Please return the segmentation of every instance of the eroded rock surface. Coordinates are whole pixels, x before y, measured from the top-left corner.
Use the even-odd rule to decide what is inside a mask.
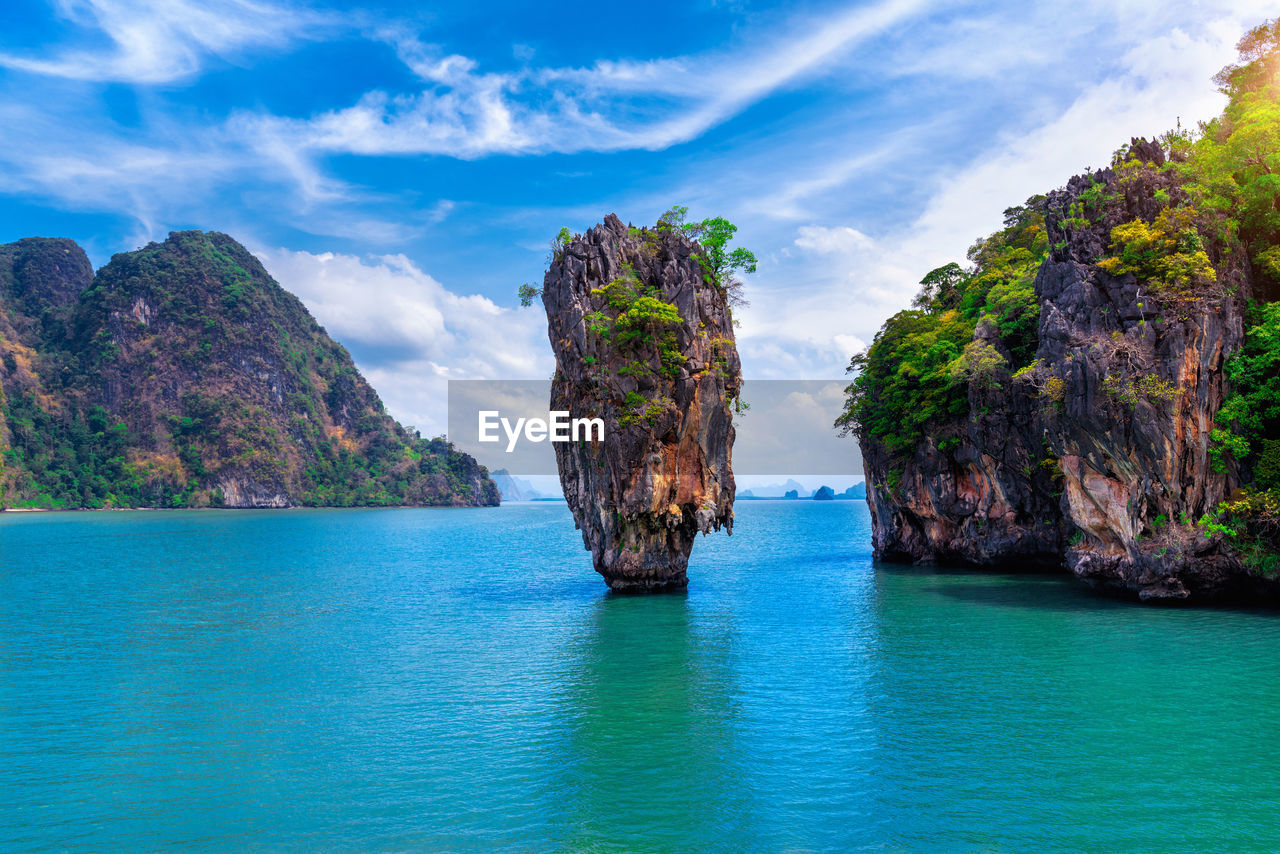
[[[688,560],[696,534],[732,528],[735,487],[730,460],[735,431],[731,413],[742,383],[727,295],[704,275],[697,244],[674,232],[630,229],[612,214],[558,251],[544,279],[543,300],[557,365],[550,408],[569,411],[573,417],[600,417],[605,422],[604,442],[554,443],[563,491],[598,572],[617,591],[656,591],[686,587]]]
[[[902,463],[874,441],[862,442],[877,557],[887,560],[956,562],[982,566],[1064,566],[1093,585],[1151,600],[1215,599],[1236,595],[1275,596],[1276,582],[1253,576],[1220,545],[1197,530],[1193,523],[1240,485],[1235,468],[1215,469],[1210,458],[1210,431],[1226,392],[1224,361],[1242,345],[1244,301],[1254,287],[1241,247],[1218,243],[1206,246],[1220,287],[1192,298],[1157,297],[1131,274],[1114,277],[1095,263],[1108,254],[1112,227],[1139,218],[1153,220],[1161,207],[1156,196],[1179,200],[1175,176],[1153,168],[1119,177],[1110,170],[1076,178],[1048,197],[1046,221],[1051,249],[1034,285],[1041,308],[1036,368],[1016,377],[1006,369],[992,382],[970,383],[968,415],[941,426]],[[1086,224],[1068,214],[1099,177],[1113,200]],[[1165,160],[1159,145],[1133,140],[1134,158],[1157,166]],[[999,350],[999,337],[980,322],[974,338],[988,337]]]

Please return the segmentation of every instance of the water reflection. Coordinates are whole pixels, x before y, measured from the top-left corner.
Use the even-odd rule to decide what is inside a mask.
[[[882,646],[868,691],[884,725],[878,767],[880,812],[900,816],[890,842],[906,848],[1016,845],[1087,850],[1137,850],[1155,839],[1171,839],[1161,816],[1179,815],[1179,826],[1204,834],[1202,844],[1183,839],[1189,850],[1221,847],[1222,834],[1236,836],[1257,817],[1232,799],[1213,798],[1212,792],[1233,785],[1230,776],[1280,751],[1258,728],[1260,710],[1274,705],[1280,681],[1260,675],[1249,659],[1251,647],[1268,648],[1275,640],[1275,627],[1257,615],[1145,608],[1100,598],[1069,578],[882,565],[876,567]],[[1207,673],[1214,673],[1215,690],[1205,691]]]
[[[611,846],[624,849],[677,847],[689,839],[750,838],[750,795],[734,784],[736,755],[733,669],[728,635],[699,625],[686,595],[622,597],[604,596],[572,645],[566,683],[564,765],[557,778],[564,800],[563,845],[579,850]]]

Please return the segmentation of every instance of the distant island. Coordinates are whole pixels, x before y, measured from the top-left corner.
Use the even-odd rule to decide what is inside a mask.
[[[740,491],[737,496],[739,500],[866,500],[865,481],[847,487],[844,491],[837,493],[834,488],[824,485],[818,489],[810,491],[797,481],[790,479],[783,485],[777,484]]]
[[[500,503],[499,491],[485,468],[441,438],[425,439],[392,420],[343,347],[328,336],[297,298],[280,287],[250,252],[225,234],[187,230],[133,252],[118,254],[95,275],[84,251],[70,239],[29,238],[0,246],[0,508],[44,508],[370,506],[491,506]]]

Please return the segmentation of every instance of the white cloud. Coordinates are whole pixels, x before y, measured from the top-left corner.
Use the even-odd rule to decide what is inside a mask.
[[[500,307],[486,297],[454,293],[402,255],[363,258],[341,254],[259,249],[254,252],[282,286],[299,297],[329,334],[360,357],[359,366],[395,417],[431,436],[446,430],[447,380],[452,379],[524,379],[549,377],[553,367],[542,312],[535,308],[519,310]]]
[[[646,177],[644,189],[611,191],[608,202],[574,196],[575,218],[626,205],[620,194],[642,192],[650,208],[680,200],[738,220],[743,240],[765,259],[749,287],[753,305],[741,311],[740,346],[749,376],[833,377],[891,313],[906,306],[923,272],[962,256],[971,241],[999,226],[1001,211],[1091,165],[1100,166],[1129,135],[1153,133],[1215,114],[1222,102],[1207,79],[1233,55],[1236,37],[1273,10],[1255,0],[1177,7],[1138,2],[1010,5],[969,16],[922,17],[923,0],[886,0],[828,16],[750,32],[736,48],[643,62],[602,60],[583,67],[485,71],[470,57],[424,44],[401,29],[377,31],[422,83],[411,96],[372,91],[352,105],[298,120],[245,111],[207,126],[178,125],[149,114],[143,127],[124,136],[94,113],[90,98],[51,111],[33,97],[30,106],[0,108],[0,177],[7,192],[41,196],[71,210],[133,211],[148,238],[176,220],[208,225],[220,191],[270,223],[371,243],[406,241],[449,214],[452,203],[387,198],[335,178],[329,154],[433,154],[472,159],[494,154],[658,149],[698,137],[774,93],[806,85],[826,98],[840,87],[867,87],[849,98],[865,113],[786,117],[755,137],[748,132],[685,157],[676,152]],[[430,430],[447,376],[547,376],[551,363],[538,311],[508,312],[487,299],[450,292],[403,256],[310,255],[279,250],[262,254],[283,284],[301,295],[338,339],[379,357],[364,367],[397,415]],[[61,77],[158,82],[194,74],[211,57],[274,46],[327,25],[310,14],[247,0],[146,5],[130,0],[93,0],[62,7],[76,22],[98,27],[110,47],[34,59],[3,54],[0,64]],[[887,209],[871,214],[854,208],[867,183],[886,176],[924,192],[907,201],[885,194]],[[1016,82],[1051,74],[1074,79],[1051,93],[1001,100]],[[514,245],[526,236],[508,225],[547,218],[544,209],[495,214]],[[942,134],[954,130],[958,143],[984,138],[986,147],[965,164]],[[946,85],[950,101],[931,100],[922,90]]]
[[[291,160],[304,152],[374,154],[440,154],[467,159],[496,154],[662,149],[695,138],[773,92],[817,72],[864,41],[920,12],[925,0],[884,0],[875,6],[859,6],[818,22],[806,21],[787,36],[728,54],[713,54],[646,61],[600,61],[591,67],[528,69],[510,73],[480,72],[474,59],[444,53],[400,29],[388,28],[378,33],[430,88],[416,95],[395,96],[383,91],[368,91],[355,105],[302,119],[259,114],[240,114],[236,124],[257,138],[260,150],[288,152]],[[635,99],[637,95],[651,101],[647,107]]]
[[[213,55],[229,58],[248,48],[280,47],[323,25],[327,19],[323,15],[250,0],[60,0],[57,5],[61,14],[72,23],[99,31],[112,43],[108,49],[66,50],[52,58],[36,58],[8,53],[0,54],[0,66],[34,73],[81,80],[161,83],[187,77],[199,71],[206,57]]]
[[[874,247],[874,241],[864,233],[848,226],[830,228],[815,226],[803,226],[798,229],[798,235],[794,242],[796,246],[826,255],[835,254],[848,255],[869,250]]]
[[[1177,27],[1136,43],[1122,57],[1117,74],[1085,89],[1065,111],[1022,133],[996,141],[965,169],[936,178],[935,189],[917,217],[906,226],[872,238],[854,225],[807,225],[794,229],[791,248],[761,273],[751,290],[752,305],[739,313],[743,323],[739,343],[745,367],[764,377],[823,376],[846,364],[854,346],[869,342],[886,316],[907,307],[924,273],[949,261],[962,261],[971,242],[1000,227],[1004,208],[1064,184],[1071,175],[1108,164],[1112,151],[1135,135],[1154,136],[1173,126],[1180,116],[1184,126],[1219,113],[1225,101],[1209,81],[1212,73],[1235,57],[1234,44],[1245,25],[1233,17],[1208,22],[1195,37]]]

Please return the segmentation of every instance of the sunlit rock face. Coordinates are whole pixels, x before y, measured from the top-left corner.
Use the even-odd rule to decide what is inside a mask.
[[[689,556],[697,534],[732,527],[735,488],[731,460],[734,431],[732,409],[742,383],[727,295],[704,274],[697,244],[676,233],[630,229],[612,214],[606,220],[558,249],[544,278],[543,301],[557,366],[552,385],[551,409],[569,411],[573,418],[601,418],[604,423],[604,440],[554,444],[564,493],[597,570],[615,591],[657,591],[685,588]]]
[[[995,382],[970,384],[968,416],[940,426],[904,460],[894,459],[874,440],[862,441],[875,550],[879,559],[914,562],[934,561],[1014,568],[1065,567],[1093,585],[1154,601],[1276,596],[1276,581],[1253,576],[1216,541],[1197,532],[1193,523],[1240,485],[1234,466],[1213,467],[1209,433],[1227,390],[1223,363],[1242,345],[1244,300],[1255,287],[1240,246],[1208,246],[1220,289],[1193,299],[1158,298],[1131,274],[1112,276],[1096,263],[1108,253],[1112,227],[1139,218],[1150,222],[1160,210],[1156,193],[1177,198],[1177,177],[1155,169],[1121,177],[1109,170],[1076,178],[1048,197],[1046,221],[1051,249],[1038,274],[1034,290],[1041,307],[1036,370],[1017,377],[1006,371]],[[1112,200],[1098,217],[1086,225],[1068,215],[1083,193],[1101,177]],[[1158,166],[1164,160],[1160,146],[1135,140],[1132,145],[1141,160]],[[990,328],[979,322],[975,335],[1000,345]]]

